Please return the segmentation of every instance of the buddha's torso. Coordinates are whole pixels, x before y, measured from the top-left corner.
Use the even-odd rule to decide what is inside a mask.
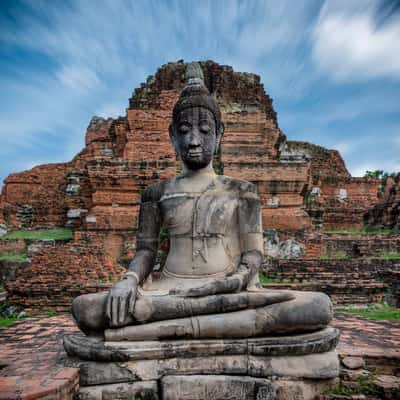
[[[218,276],[235,271],[238,265],[240,257],[240,247],[237,210],[238,200],[236,193],[227,191],[216,177],[203,191],[192,190],[178,191],[167,190],[160,200],[160,206],[163,219],[163,226],[168,231],[170,239],[170,248],[164,269],[164,273],[183,278]]]
[[[185,178],[177,178],[166,182],[158,200],[158,206],[161,214],[162,226],[169,233],[170,249],[160,279],[144,285],[145,290],[169,289],[178,287],[190,287],[201,285],[217,277],[223,277],[238,270],[242,250],[241,245],[239,215],[240,197],[241,189],[249,183],[223,176],[208,174],[197,177]]]

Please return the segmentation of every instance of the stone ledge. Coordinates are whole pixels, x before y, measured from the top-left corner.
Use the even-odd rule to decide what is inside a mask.
[[[155,400],[281,400],[309,400],[313,399],[326,388],[334,384],[336,380],[327,380],[323,381],[309,380],[277,379],[278,378],[266,379],[256,378],[245,376],[223,375],[168,375],[158,381],[150,381],[130,383],[108,384],[80,388],[79,399],[84,400],[138,399]]]
[[[70,360],[69,365],[80,366],[80,386],[86,386],[155,380],[159,380],[168,375],[239,375],[260,378],[280,377],[291,379],[312,379],[323,380],[335,378],[339,375],[339,360],[336,350],[330,352],[296,356],[263,357],[244,355],[232,355],[210,356],[187,358],[176,358],[148,360],[139,360],[124,362],[91,362],[76,360]]]
[[[200,340],[173,340],[137,342],[106,342],[79,334],[64,336],[64,348],[70,356],[91,361],[116,361],[141,360],[164,359],[178,357],[192,357],[226,355],[284,356],[289,355],[293,356],[327,352],[335,348],[339,339],[339,331],[331,326],[316,332],[297,335],[274,337],[264,337],[248,339]]]

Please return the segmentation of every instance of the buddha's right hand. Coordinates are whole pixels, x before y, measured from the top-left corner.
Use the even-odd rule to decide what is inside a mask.
[[[133,314],[137,293],[138,284],[137,279],[133,276],[126,276],[124,279],[114,284],[109,293],[106,306],[106,314],[111,326],[115,327],[124,325],[128,316]]]

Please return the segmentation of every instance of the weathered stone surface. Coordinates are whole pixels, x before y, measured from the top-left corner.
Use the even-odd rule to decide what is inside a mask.
[[[157,382],[153,381],[145,381],[147,382],[120,383],[79,388],[79,399],[82,400],[131,400],[135,399],[152,400],[157,400],[161,399],[159,396]]]
[[[333,384],[332,380],[323,381],[278,379],[271,380],[234,376],[193,375],[195,376],[168,376],[162,379],[161,383],[164,399],[169,400],[237,400],[313,400],[325,389]]]
[[[56,241],[51,239],[45,239],[47,240],[36,241],[28,246],[27,249],[28,254],[37,252],[41,250],[42,248],[47,247],[55,247],[56,245]]]
[[[314,379],[328,379],[337,377],[339,374],[339,361],[336,351],[331,351],[326,353],[312,354],[301,356],[264,357],[249,356],[248,373],[250,376],[261,377],[275,376]]]
[[[113,362],[83,362],[79,364],[83,367],[83,374],[80,381],[82,385],[94,385],[112,382],[112,377],[116,377],[114,382],[127,382],[147,380],[157,380],[168,375],[191,375],[195,374],[206,375],[219,375],[224,374],[249,376],[262,378],[275,376],[299,379],[326,379],[337,378],[339,371],[339,363],[337,355],[333,350],[329,352],[300,356],[284,356],[270,357],[239,355],[200,356],[188,358],[182,357],[176,358],[128,361],[119,363]]]
[[[168,376],[163,378],[161,382],[163,395],[163,400],[253,400],[257,399],[262,400],[276,400],[276,389],[273,383],[269,380],[246,377],[232,376],[195,375],[193,376]]]
[[[80,381],[80,385],[83,386],[110,384],[126,382],[134,382],[139,380],[130,370],[123,366],[111,362],[107,363],[86,362],[80,364],[80,371],[79,375]]]
[[[243,339],[234,340],[230,339],[218,340],[179,340],[136,342],[104,342],[99,339],[91,338],[81,335],[70,335],[64,337],[64,345],[68,354],[72,356],[77,356],[84,360],[113,361],[155,359],[164,359],[178,357],[191,357],[225,355],[239,355],[246,354],[261,356],[305,355],[313,353],[323,353],[328,352],[335,348],[339,337],[339,330],[328,327],[320,331],[313,333],[289,336]]]
[[[15,279],[21,271],[29,265],[29,261],[23,262],[14,261],[6,260],[0,260],[0,282],[2,285],[6,285],[6,282],[10,281]]]
[[[248,375],[248,357],[244,355],[222,356],[208,356],[188,358],[174,358],[155,360],[147,360],[129,361],[124,364],[132,373],[142,380],[159,379],[166,375],[173,375],[177,374],[186,375],[200,374],[205,375],[221,374],[244,375]]]
[[[365,362],[363,358],[361,357],[345,357],[342,359],[342,363],[346,368],[353,369],[357,369],[364,368],[365,366]]]
[[[294,239],[280,240],[279,236],[275,230],[268,230],[265,236],[264,241],[264,252],[265,256],[275,258],[285,259],[292,258],[299,258],[305,256],[305,245]]]
[[[7,226],[5,224],[1,224],[0,222],[0,237],[6,234],[7,232]]]

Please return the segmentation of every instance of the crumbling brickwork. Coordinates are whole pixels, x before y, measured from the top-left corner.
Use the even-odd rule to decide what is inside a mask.
[[[302,154],[311,160],[311,172],[314,184],[317,184],[320,179],[335,177],[340,178],[349,178],[351,177],[340,154],[337,150],[329,150],[317,145],[305,142],[297,141],[286,141],[286,151],[295,154]]]
[[[369,210],[365,217],[366,224],[374,228],[385,228],[400,231],[400,173],[395,177],[388,177],[385,183],[379,202]]]
[[[58,311],[64,311],[69,310],[72,300],[80,294],[94,292],[108,289],[113,281],[118,280],[125,269],[115,264],[111,258],[106,255],[104,249],[93,244],[87,246],[80,243],[62,245],[50,248],[44,248],[32,255],[32,261],[19,270],[14,279],[5,282],[5,286],[8,293],[9,302],[23,306],[27,310],[38,310],[54,309]]]
[[[324,292],[329,294],[334,304],[352,304],[357,305],[380,302],[384,297],[388,285],[382,277],[384,271],[391,270],[396,271],[400,271],[400,264],[398,260],[373,259],[323,259],[308,259],[274,260],[269,260],[264,267],[264,273],[269,277],[280,281],[283,283],[269,285],[269,287],[291,288],[301,290],[315,290]]]
[[[322,255],[329,256],[347,258],[374,257],[379,257],[390,256],[390,254],[400,254],[400,235],[390,235],[382,234],[378,235],[342,234],[330,234],[328,235],[323,235],[321,239],[322,251]]]
[[[5,184],[2,191],[2,199],[3,217],[7,224],[19,227],[38,227],[63,226],[66,221],[67,206],[64,194],[67,183],[66,178],[69,164],[49,164],[36,167],[28,171],[12,174],[5,179]]]

